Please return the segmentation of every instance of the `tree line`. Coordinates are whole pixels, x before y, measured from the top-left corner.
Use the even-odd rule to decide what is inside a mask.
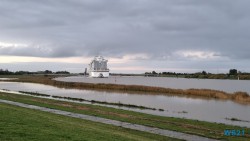
[[[0,69],[0,75],[18,75],[33,74],[70,74],[70,72],[66,71],[60,71],[52,72],[51,70],[39,71],[35,72],[25,71],[17,71],[13,72],[15,71],[9,71],[7,68],[6,70]]]
[[[215,79],[239,79],[250,80],[250,73],[246,72],[242,72],[237,70],[238,69],[231,69],[227,72],[229,73],[225,73],[215,74],[204,71],[193,73],[185,73],[167,72],[158,72],[154,71],[150,72],[145,72],[145,76],[162,77],[174,77],[191,78],[198,78]]]

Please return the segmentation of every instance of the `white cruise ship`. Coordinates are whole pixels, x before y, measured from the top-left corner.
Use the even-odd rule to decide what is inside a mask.
[[[98,77],[100,78],[105,77],[109,77],[109,69],[107,68],[107,64],[108,60],[105,59],[101,56],[97,56],[90,62],[89,67],[89,77]]]

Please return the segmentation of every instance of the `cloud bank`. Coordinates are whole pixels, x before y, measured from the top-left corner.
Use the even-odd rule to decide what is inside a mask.
[[[184,69],[214,69],[221,67],[226,69],[235,68],[243,70],[250,70],[250,65],[245,62],[250,62],[250,49],[249,45],[250,33],[250,8],[249,10],[250,1],[246,0],[208,0],[169,0],[171,1],[161,0],[156,1],[150,0],[110,0],[106,1],[100,0],[64,0],[60,1],[50,0],[37,1],[29,0],[2,0],[0,4],[0,56],[17,56],[47,58],[59,58],[66,59],[70,57],[75,57],[88,58],[97,55],[102,55],[112,60],[123,60],[124,64],[115,64],[114,62],[114,69],[117,65],[121,68],[130,65],[131,69],[137,65],[143,72],[146,68],[151,69],[157,67],[159,70],[164,69],[173,68],[173,70]],[[202,65],[206,62],[207,66]]]

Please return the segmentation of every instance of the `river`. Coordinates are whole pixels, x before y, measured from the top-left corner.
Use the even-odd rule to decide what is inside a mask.
[[[59,88],[51,86],[46,85],[29,83],[9,82],[0,82],[0,89],[6,89],[14,91],[23,91],[36,92],[40,93],[53,95],[58,96],[64,96],[77,98],[81,98],[85,99],[90,100],[102,101],[128,104],[139,105],[160,109],[164,109],[164,111],[142,110],[138,109],[126,108],[122,108],[125,109],[156,115],[194,119],[205,121],[221,123],[250,127],[250,122],[234,121],[224,119],[227,118],[235,118],[247,121],[250,121],[250,106],[236,103],[232,101],[227,101],[211,99],[203,99],[192,97],[183,97],[171,95],[149,95],[141,93],[132,93],[134,94],[127,93],[100,91],[87,90],[67,89]]]

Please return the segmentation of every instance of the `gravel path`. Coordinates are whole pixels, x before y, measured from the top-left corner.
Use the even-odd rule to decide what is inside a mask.
[[[65,111],[52,109],[48,108],[31,105],[5,100],[1,100],[0,98],[0,103],[3,103],[17,106],[26,108],[38,110],[52,113],[62,115],[71,117],[78,118],[91,121],[96,122],[113,125],[113,126],[117,126],[130,129],[146,132],[156,134],[174,138],[181,139],[189,141],[216,141],[215,139],[211,139],[195,135],[192,135],[178,132],[167,130],[152,127],[142,126],[144,125],[132,124],[127,122],[123,122],[114,120],[108,119],[92,116],[81,114],[74,113]]]

